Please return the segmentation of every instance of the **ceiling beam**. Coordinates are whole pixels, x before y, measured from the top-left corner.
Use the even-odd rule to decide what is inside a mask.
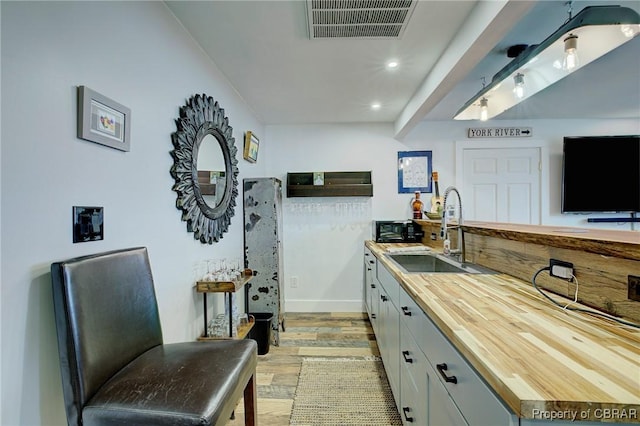
[[[394,124],[394,130],[395,138],[402,139],[462,80],[507,34],[529,11],[536,2],[517,0],[489,1],[480,0],[464,23],[462,27],[426,78],[407,104]]]

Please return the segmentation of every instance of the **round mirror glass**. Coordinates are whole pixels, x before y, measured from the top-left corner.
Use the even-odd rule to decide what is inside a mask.
[[[222,201],[224,197],[226,186],[226,170],[224,156],[219,141],[211,134],[206,134],[201,141],[197,158],[198,184],[204,200],[208,207],[213,208],[217,207]]]

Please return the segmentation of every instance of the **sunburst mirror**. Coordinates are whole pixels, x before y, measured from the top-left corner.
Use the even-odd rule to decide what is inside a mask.
[[[174,163],[170,171],[175,183],[172,188],[177,194],[176,207],[182,211],[182,220],[187,223],[187,232],[194,232],[194,238],[203,243],[211,244],[220,240],[229,227],[231,218],[234,214],[238,192],[238,162],[236,158],[237,150],[228,119],[224,114],[224,110],[213,98],[203,94],[192,96],[180,110],[180,115],[176,121],[177,131],[171,135],[174,149],[171,153]]]

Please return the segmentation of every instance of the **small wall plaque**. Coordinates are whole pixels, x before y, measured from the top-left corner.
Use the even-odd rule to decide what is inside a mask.
[[[252,131],[247,131],[245,135],[244,155],[244,159],[252,163],[258,162],[257,161],[259,146],[259,140],[257,136]]]

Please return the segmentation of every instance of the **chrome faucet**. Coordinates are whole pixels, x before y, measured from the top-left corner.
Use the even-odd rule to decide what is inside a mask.
[[[444,241],[448,239],[448,233],[449,229],[457,228],[458,234],[457,242],[458,244],[458,248],[454,250],[449,250],[449,254],[453,255],[458,254],[460,263],[465,263],[465,253],[464,234],[462,230],[463,219],[462,208],[462,200],[459,191],[453,185],[446,188],[444,195],[444,199],[442,208],[443,210],[443,216],[441,226],[441,237]],[[447,225],[447,203],[448,197],[451,192],[455,192],[458,199],[458,214],[457,225],[449,227]]]

